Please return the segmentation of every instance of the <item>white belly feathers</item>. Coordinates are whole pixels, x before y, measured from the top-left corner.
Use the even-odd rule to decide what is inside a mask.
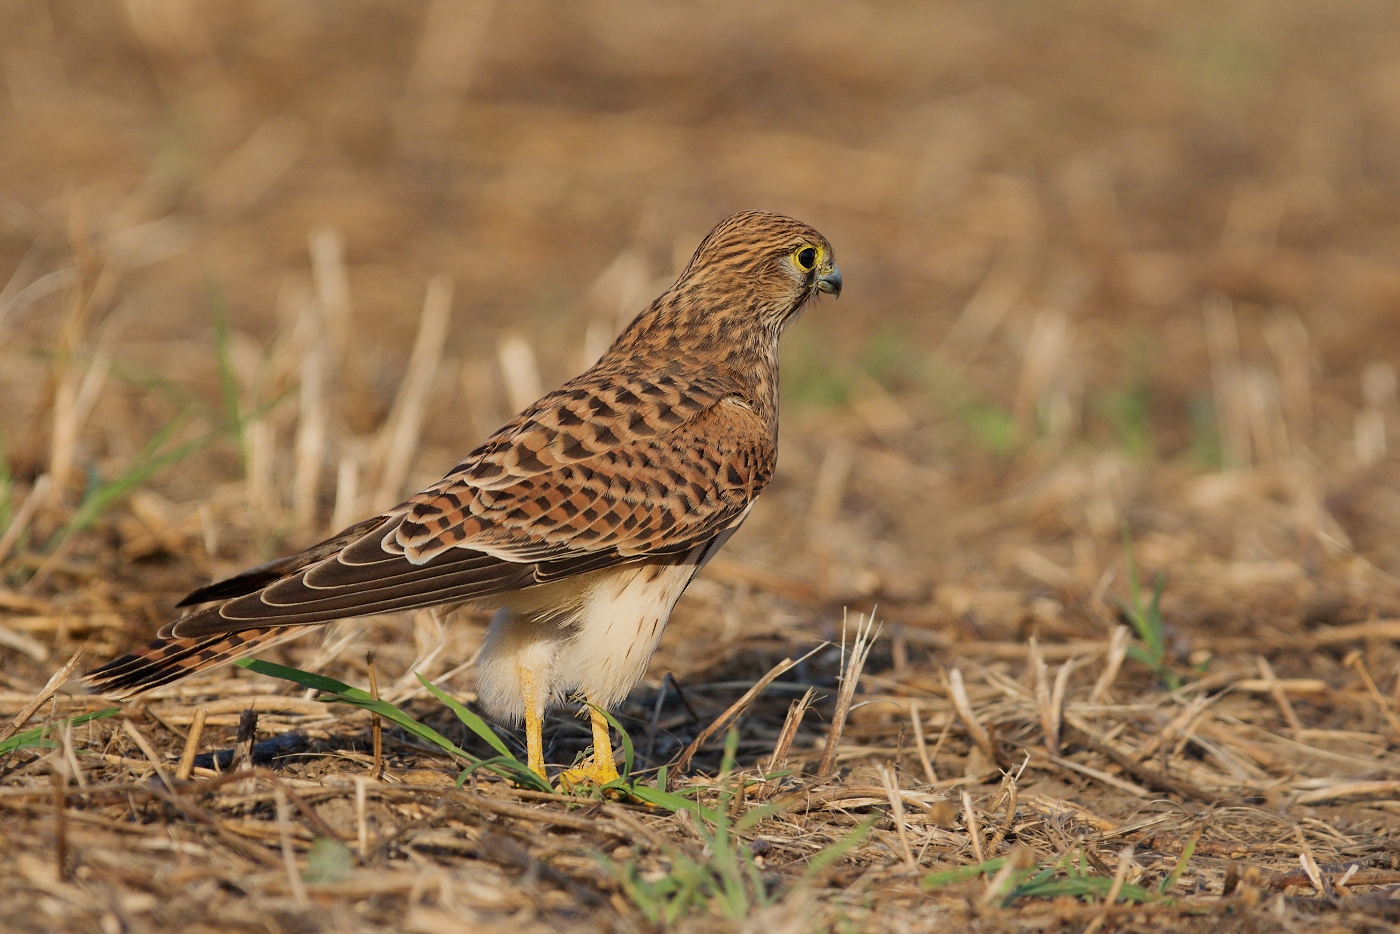
[[[556,703],[579,691],[605,708],[621,702],[643,675],[673,607],[696,572],[696,565],[688,562],[673,565],[642,564],[596,572],[514,593],[507,609],[494,619],[478,662],[477,687],[480,701],[493,716],[517,723],[526,714],[520,687],[522,671],[530,671],[541,681],[545,703]]]

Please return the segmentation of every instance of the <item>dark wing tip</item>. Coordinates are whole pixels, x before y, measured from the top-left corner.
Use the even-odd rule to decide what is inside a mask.
[[[263,567],[246,571],[227,579],[204,586],[193,591],[176,604],[177,608],[189,607],[216,601],[221,601],[257,592],[284,576],[283,570]]]

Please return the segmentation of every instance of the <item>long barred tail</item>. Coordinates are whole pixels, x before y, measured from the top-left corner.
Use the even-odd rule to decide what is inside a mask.
[[[319,627],[287,626],[220,634],[199,638],[160,637],[145,646],[96,669],[85,676],[89,692],[119,699],[127,699],[195,673],[208,670],[261,650]]]

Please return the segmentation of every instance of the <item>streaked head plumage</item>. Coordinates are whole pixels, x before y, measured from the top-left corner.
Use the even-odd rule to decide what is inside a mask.
[[[734,214],[718,224],[703,240],[675,286],[677,291],[701,291],[751,299],[746,305],[758,309],[774,323],[783,324],[818,292],[840,295],[842,279],[829,241],[810,225],[780,214],[751,211]]]

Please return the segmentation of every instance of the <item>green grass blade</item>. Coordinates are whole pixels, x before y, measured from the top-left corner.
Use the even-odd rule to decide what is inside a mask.
[[[1184,847],[1181,855],[1171,873],[1162,881],[1158,890],[1160,894],[1166,894],[1175,886],[1190,859],[1193,855],[1201,834],[1199,830],[1187,843]]]
[[[341,702],[373,712],[447,752],[474,764],[477,760],[432,728],[418,721],[386,701],[371,699],[367,693],[327,677],[255,659],[243,659],[234,663],[255,672],[294,682],[326,693],[317,700],[328,703]]]
[[[999,871],[1005,863],[1005,858],[998,857],[973,866],[964,866],[932,873],[925,876],[921,879],[920,886],[926,889],[934,889],[948,885],[972,880],[981,875],[990,875]]]
[[[735,822],[735,831],[739,833],[745,832],[760,823],[785,811],[785,809],[775,804],[766,804],[756,807],[750,808]]]
[[[1104,898],[1112,890],[1114,879],[1101,876],[1078,876],[1080,877],[1051,879],[1042,881],[1030,880],[1014,888],[1003,901],[1003,905],[1009,905],[1017,899],[1029,897],[1050,899],[1065,896],[1088,898]],[[1118,898],[1123,901],[1146,902],[1155,899],[1154,894],[1139,886],[1126,884],[1121,889]]]
[[[641,784],[624,788],[631,796],[645,803],[664,808],[674,813],[683,810],[687,810],[713,824],[720,820],[720,815],[714,810],[676,794]]]
[[[4,755],[18,750],[44,744],[49,733],[70,724],[76,726],[90,721],[107,718],[120,713],[122,708],[110,707],[99,711],[87,713],[52,723],[14,735],[0,743],[0,755]]]
[[[421,684],[453,712],[461,722],[503,756],[518,762],[516,758],[501,739],[482,718],[465,708],[462,704],[419,674],[415,674]]]
[[[725,783],[729,774],[733,769],[736,760],[737,746],[739,738],[737,727],[731,726],[726,732],[723,755],[718,779],[721,784]]]
[[[540,792],[552,794],[557,792],[552,786],[513,756],[499,756],[488,759],[475,761],[459,774],[456,784],[459,788],[464,784],[473,772],[484,769],[491,771],[518,784]]]
[[[115,480],[101,484],[94,488],[71,518],[46,546],[51,551],[73,534],[85,530],[105,511],[164,468],[178,462],[216,439],[223,430],[214,430],[163,453],[155,454],[184,419],[184,413],[179,413],[160,429],[123,474]]]
[[[804,873],[804,879],[809,880],[813,878],[830,865],[841,859],[850,851],[861,844],[879,819],[879,815],[873,815],[860,823],[845,835],[837,843],[814,856]]]
[[[220,390],[226,424],[233,432],[241,457],[244,453],[242,434],[243,419],[240,410],[240,394],[237,376],[232,357],[230,334],[222,291],[216,281],[209,277],[207,284],[209,316],[211,322],[219,374]]]
[[[3,431],[0,431],[0,536],[9,528],[11,513],[11,504],[10,500],[13,483],[13,478],[8,459],[8,451]]]
[[[233,662],[238,666],[263,675],[293,682],[322,692],[341,695],[367,701],[371,699],[369,694],[337,680],[329,677],[257,659],[245,658]]]
[[[235,664],[260,674],[289,681],[324,693],[317,700],[327,703],[343,703],[373,712],[423,740],[468,763],[468,767],[459,778],[459,786],[472,771],[483,768],[539,791],[554,792],[552,787],[504,749],[504,755],[485,760],[479,760],[431,728],[386,701],[373,699],[365,692],[332,678],[256,659],[240,659]],[[463,709],[470,717],[476,716]]]

